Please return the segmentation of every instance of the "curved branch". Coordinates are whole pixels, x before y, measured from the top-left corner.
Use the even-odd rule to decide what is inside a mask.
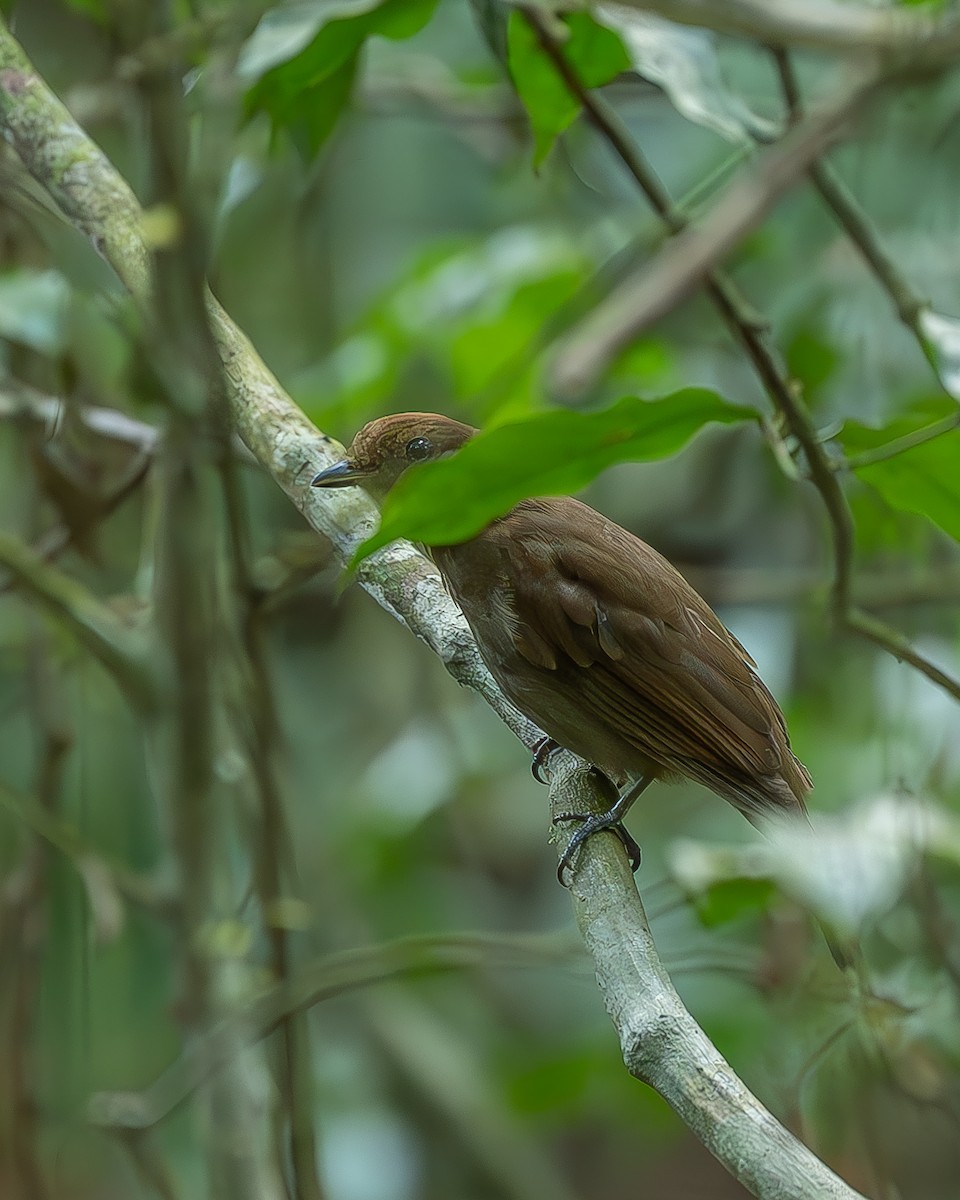
[[[759,1197],[776,1200],[799,1200],[812,1194],[837,1200],[854,1200],[858,1196],[773,1118],[749,1092],[685,1010],[660,961],[623,855],[608,838],[596,837],[581,854],[572,889],[579,925],[592,956],[631,1071],[657,1088],[718,1158]],[[130,189],[35,73],[18,46],[0,22],[0,126],[30,172],[44,186],[74,224],[88,234],[137,298],[142,301],[149,293],[148,257],[140,233],[140,216]],[[210,319],[222,360],[234,422],[245,442],[314,528],[328,536],[345,561],[368,532],[376,514],[360,491],[316,492],[308,484],[316,470],[334,459],[335,443],[317,431],[284,393],[235,324],[211,296]],[[438,653],[456,679],[478,690],[529,746],[540,732],[505,700],[481,661],[464,620],[446,594],[432,564],[408,544],[399,543],[365,560],[359,581],[385,607]],[[571,756],[564,756],[552,789],[555,804],[567,811],[603,804],[594,784]]]

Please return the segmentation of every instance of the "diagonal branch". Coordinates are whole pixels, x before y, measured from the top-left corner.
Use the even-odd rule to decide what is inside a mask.
[[[937,376],[947,389],[936,354],[924,328],[924,316],[929,310],[929,302],[916,291],[887,252],[871,222],[837,173],[825,161],[815,161],[810,169],[809,176],[817,192],[858,251],[869,269],[888,296],[899,318],[912,335]],[[960,426],[960,413],[955,413],[882,446],[846,460],[850,469],[882,461],[955,430]],[[802,119],[802,102],[798,83],[789,54],[784,49],[774,49],[773,55],[787,109],[788,124],[792,126]]]
[[[11,535],[0,532],[0,564],[6,568],[20,588],[56,617],[107,670],[139,708],[149,707],[155,698],[155,678],[149,664],[144,641],[83,585],[46,563],[30,549]]]
[[[551,377],[562,392],[576,392],[592,385],[615,357],[643,331],[703,284],[716,304],[718,283],[731,286],[718,268],[736,246],[759,226],[778,200],[791,189],[829,145],[836,139],[876,90],[880,79],[875,68],[860,72],[824,107],[797,126],[781,143],[764,151],[755,166],[729,187],[708,217],[697,225],[677,221],[675,207],[652,202],[674,236],[651,261],[621,282],[573,331],[562,338],[556,351]],[[586,109],[589,115],[631,170],[638,151],[633,146],[629,160],[620,150],[621,138],[610,115],[578,80],[574,86],[570,66],[541,18],[532,12],[527,17],[535,23],[543,46],[556,66],[565,63],[564,80]],[[777,400],[768,380],[763,378],[767,391]],[[642,182],[640,186],[649,197],[651,193]]]
[[[735,1176],[766,1200],[803,1200],[814,1193],[830,1200],[856,1200],[857,1195],[795,1138],[749,1092],[686,1011],[661,964],[621,848],[609,838],[596,837],[580,857],[573,887],[580,928],[592,953],[630,1069],[658,1089]],[[90,142],[35,72],[0,21],[0,126],[28,169],[76,225],[88,234],[142,304],[150,293],[147,260],[135,199],[104,155]],[[222,362],[234,424],[247,444],[316,530],[327,535],[344,561],[369,531],[376,513],[360,492],[319,493],[308,486],[314,472],[334,458],[335,444],[318,432],[284,393],[240,331],[211,296],[208,312]],[[433,565],[409,545],[397,544],[366,560],[360,576],[363,587],[438,653],[456,679],[477,689],[529,746],[539,732],[507,703],[484,667],[463,618],[444,591]],[[594,782],[568,755],[552,786],[552,801],[562,812],[605,803]]]

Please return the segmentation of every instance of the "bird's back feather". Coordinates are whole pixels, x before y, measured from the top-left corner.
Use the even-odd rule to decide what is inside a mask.
[[[707,785],[752,817],[771,809],[800,809],[813,781],[792,752],[780,708],[756,673],[752,659],[699,595],[661,555],[603,515],[571,498],[526,500],[469,542],[433,551],[475,634],[482,654],[506,692],[553,737],[605,769],[629,775],[644,767],[659,774],[679,773]],[[622,745],[622,762],[598,762],[597,746],[609,757]]]

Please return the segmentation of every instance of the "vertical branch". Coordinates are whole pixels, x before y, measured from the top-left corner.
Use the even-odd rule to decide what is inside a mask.
[[[255,589],[245,518],[234,456],[226,454],[221,461],[221,479],[226,506],[235,577],[235,593],[246,606],[242,621],[246,662],[244,704],[249,725],[249,755],[259,803],[261,842],[256,871],[257,888],[270,947],[270,967],[280,987],[290,978],[292,962],[290,935],[278,913],[278,902],[284,894],[284,877],[294,881],[295,869],[286,819],[276,773],[276,751],[280,737],[274,696],[264,641],[264,612]],[[309,1026],[303,1013],[289,1013],[279,1022],[280,1052],[280,1089],[286,1116],[290,1167],[295,1200],[320,1200],[321,1191],[317,1168],[317,1144],[313,1125]]]
[[[50,1195],[40,1161],[36,1064],[34,1060],[34,1027],[39,993],[42,952],[46,934],[48,895],[49,850],[43,839],[34,834],[29,839],[22,864],[18,870],[8,917],[8,939],[13,945],[3,948],[16,968],[10,972],[12,981],[6,1055],[10,1102],[10,1148],[13,1171],[22,1200],[47,1200]],[[54,671],[41,630],[35,626],[30,639],[30,661],[31,704],[40,736],[35,786],[38,803],[43,812],[51,815],[57,807],[65,763],[73,740],[63,709]]]
[[[221,567],[229,550],[224,538],[220,465],[231,456],[229,417],[219,359],[207,321],[205,287],[208,241],[201,201],[190,186],[186,158],[186,137],[179,81],[174,72],[160,68],[140,82],[149,134],[155,199],[169,211],[175,236],[154,254],[148,350],[168,403],[169,424],[160,462],[163,516],[158,541],[156,581],[158,622],[168,654],[170,704],[165,732],[168,754],[167,793],[182,884],[184,971],[183,1013],[191,1040],[201,1038],[212,1023],[236,1007],[245,989],[245,968],[223,943],[239,899],[230,862],[230,830],[237,810],[218,778],[216,764],[234,738],[228,722],[229,646],[236,639],[237,613]],[[262,1066],[253,1052],[240,1052],[230,1071],[207,1088],[210,1181],[213,1192],[245,1200],[278,1200],[283,1193],[280,1169],[265,1150]],[[244,1032],[237,1029],[238,1049]]]

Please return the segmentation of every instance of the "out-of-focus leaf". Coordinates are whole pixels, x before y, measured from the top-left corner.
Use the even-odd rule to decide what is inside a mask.
[[[550,316],[582,283],[595,266],[587,250],[566,233],[536,225],[515,225],[468,244],[458,243],[417,261],[366,315],[361,326],[324,361],[300,377],[292,386],[295,397],[321,426],[348,429],[382,409],[385,396],[393,395],[411,363],[429,364],[443,390],[467,399],[480,421],[507,414],[524,415],[534,407],[538,395],[536,345]],[[423,408],[422,398],[410,407]]]
[[[239,156],[231,162],[220,198],[216,216],[219,224],[239,205],[253,193],[260,184],[264,174],[261,169],[251,158]]]
[[[820,817],[815,830],[796,820],[772,826],[765,842],[733,846],[715,846],[689,840],[678,841],[667,856],[671,873],[683,889],[694,898],[706,896],[718,886],[735,880],[754,881],[769,880],[844,937],[857,937],[864,927],[877,920],[893,907],[914,874],[922,856],[929,854],[960,864],[960,820],[929,802],[884,795],[864,804],[844,817]]]
[[[57,354],[63,349],[67,333],[67,317],[71,291],[66,280],[59,272],[52,270],[39,272],[23,269],[0,275],[0,337],[26,345],[45,354]]]
[[[676,452],[708,422],[732,423],[756,418],[754,411],[728,404],[717,393],[704,389],[685,389],[653,402],[629,396],[602,412],[553,411],[493,428],[479,435],[454,456],[407,471],[387,498],[379,531],[358,549],[356,561],[396,538],[406,537],[432,545],[457,543],[468,538],[526,497],[567,494],[581,489],[606,468],[620,462],[657,460]]]
[[[382,0],[299,0],[299,2],[279,6],[266,12],[241,50],[237,64],[237,71],[241,78],[252,80],[260,78],[268,71],[293,59],[307,48],[324,26],[337,22],[348,22],[367,15],[381,6]],[[347,43],[348,36],[331,41],[330,50]],[[341,34],[348,35],[350,30],[343,30]]]
[[[899,509],[925,516],[954,538],[960,541],[960,429],[896,454],[879,462],[857,467],[856,474],[880,492],[888,504]]]
[[[68,0],[69,7],[95,21],[102,24],[107,21],[107,9],[105,0]],[[2,6],[3,11],[7,11],[12,7],[9,3]]]
[[[412,36],[426,24],[436,7],[437,0],[316,0],[273,10],[264,17],[244,47],[237,66],[240,76],[253,81],[245,99],[248,116],[261,111],[269,114],[275,130],[286,129],[313,155],[327,138],[349,97],[361,50],[366,39],[376,35],[396,40]]]
[[[510,72],[519,97],[528,114],[534,138],[534,164],[539,165],[550,151],[556,139],[575,119],[581,107],[542,48],[535,33],[521,12],[510,14],[508,26],[508,60]],[[573,12],[562,19],[569,33],[563,45],[564,56],[585,86],[591,88],[602,86],[630,67],[629,56],[617,34],[597,22],[585,12]]]
[[[920,327],[932,356],[937,374],[946,391],[956,400],[960,400],[960,320],[937,313],[930,309],[925,309],[920,313],[919,320]]]
[[[722,76],[713,35],[707,31],[679,25],[654,15],[616,3],[602,3],[593,9],[597,20],[620,36],[637,73],[662,89],[681,115],[735,143],[751,147],[756,140],[770,141],[780,132],[777,125],[756,115],[740,97],[729,91]]]
[[[707,927],[715,927],[732,921],[749,913],[758,913],[767,909],[776,890],[771,880],[738,878],[719,881],[695,898],[695,908],[700,921]]]

